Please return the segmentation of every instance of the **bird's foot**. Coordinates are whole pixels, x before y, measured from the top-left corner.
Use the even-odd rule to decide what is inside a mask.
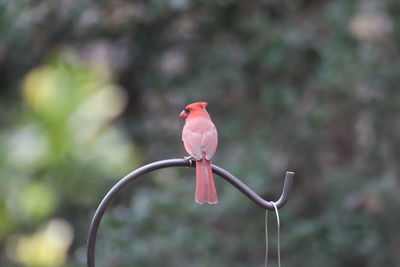
[[[190,166],[192,166],[192,162],[196,160],[194,157],[189,155],[190,156],[185,156],[184,159],[188,160],[190,164]]]

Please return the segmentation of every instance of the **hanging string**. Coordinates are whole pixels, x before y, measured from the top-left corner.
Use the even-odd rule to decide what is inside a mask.
[[[267,267],[268,263],[268,209],[266,209],[265,218],[265,237],[266,241],[265,252],[265,267]]]
[[[278,267],[281,267],[281,262],[280,243],[280,221],[279,216],[278,209],[275,203],[273,202],[270,203],[274,206],[276,216],[277,224],[277,235],[278,259]],[[265,218],[265,236],[266,240],[265,259],[265,265],[263,266],[267,267],[268,263],[268,248],[269,250],[268,241],[268,209],[266,209]]]
[[[274,202],[271,202],[275,209],[275,211],[277,222],[277,239],[278,255],[278,267],[281,267],[281,261],[280,244],[280,221],[279,216],[278,209]]]

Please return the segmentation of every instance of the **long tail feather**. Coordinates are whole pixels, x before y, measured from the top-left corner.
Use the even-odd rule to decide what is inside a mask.
[[[195,201],[200,204],[207,203],[211,204],[215,204],[218,202],[217,195],[214,183],[212,171],[211,166],[211,161],[208,160],[203,156],[202,160],[196,161],[196,184]]]

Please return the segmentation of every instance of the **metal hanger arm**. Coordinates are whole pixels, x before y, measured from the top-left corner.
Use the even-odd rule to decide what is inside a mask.
[[[151,163],[134,170],[119,181],[114,185],[102,200],[95,213],[90,226],[87,243],[87,267],[95,267],[95,246],[98,229],[103,215],[110,203],[119,192],[129,183],[142,175],[159,169],[171,167],[192,167],[192,161],[185,159],[169,159]],[[225,170],[215,165],[212,165],[213,172],[230,183],[254,202],[265,209],[274,210],[274,207],[272,203],[263,199],[237,178]],[[282,193],[279,199],[274,203],[279,209],[286,203],[292,188],[294,177],[294,172],[286,172],[285,180]]]

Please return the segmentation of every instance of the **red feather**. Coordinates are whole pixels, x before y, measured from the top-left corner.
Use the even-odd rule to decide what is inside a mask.
[[[181,114],[181,116],[186,117],[186,122],[182,134],[182,139],[185,149],[192,157],[196,159],[196,186],[195,201],[201,204],[207,202],[211,204],[217,203],[217,196],[211,168],[211,160],[216,150],[218,142],[218,136],[217,131],[205,107],[208,104],[204,102],[199,102],[188,105]]]

